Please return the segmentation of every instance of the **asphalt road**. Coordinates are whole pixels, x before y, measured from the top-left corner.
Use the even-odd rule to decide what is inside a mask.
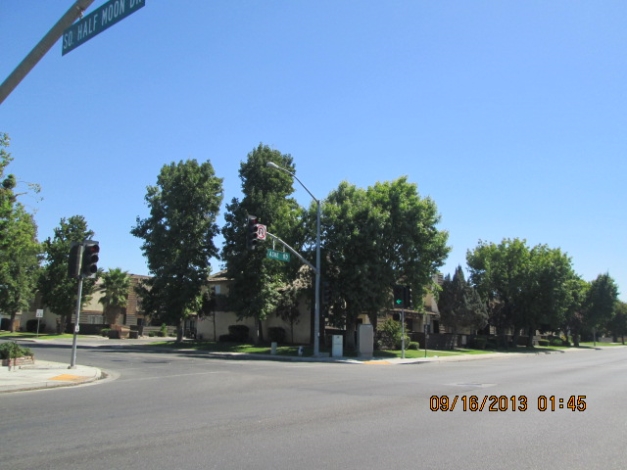
[[[184,469],[376,469],[399,468],[438,469],[627,469],[627,347],[459,362],[405,365],[332,364],[208,359],[201,354],[156,353],[94,348],[78,350],[78,363],[98,366],[110,374],[111,379],[92,385],[3,395],[0,404],[0,470]],[[38,358],[55,361],[68,361],[69,348],[34,346]],[[429,399],[434,396],[458,397],[454,411],[430,411],[430,404],[439,405],[442,401]],[[566,404],[571,395],[585,396],[585,411],[571,411]],[[497,411],[488,411],[492,395],[506,398],[496,401]],[[546,396],[547,411],[538,411],[539,396]],[[470,411],[470,406],[480,406],[487,395],[483,411]],[[555,411],[551,411],[551,396],[555,396]],[[516,410],[511,412],[513,395]],[[560,410],[559,398],[565,399]]]

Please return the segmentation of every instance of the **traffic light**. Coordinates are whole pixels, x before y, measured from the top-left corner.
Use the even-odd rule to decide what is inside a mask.
[[[84,277],[94,277],[98,269],[97,264],[99,260],[99,256],[98,255],[100,250],[99,246],[99,242],[90,240],[84,242],[81,272]]]
[[[69,278],[77,278],[80,274],[81,260],[79,256],[80,243],[72,242],[69,254],[68,273]]]
[[[393,308],[402,309],[406,308],[406,287],[401,285],[395,285],[393,288]]]
[[[393,308],[402,309],[407,309],[411,308],[412,303],[411,294],[411,288],[408,286],[398,285],[393,286]]]
[[[248,215],[248,220],[247,246],[247,250],[255,250],[258,242],[258,218],[252,215]]]

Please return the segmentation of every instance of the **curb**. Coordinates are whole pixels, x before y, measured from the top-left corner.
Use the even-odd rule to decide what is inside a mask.
[[[40,378],[28,378],[26,382],[11,384],[0,385],[0,394],[7,393],[71,387],[90,384],[107,377],[100,368],[89,366],[78,366],[82,368],[76,375],[72,374],[73,370],[67,368],[66,364],[57,363],[46,361],[38,361],[39,363],[33,367],[27,366],[22,368],[17,371],[10,371],[6,374],[28,375],[31,370],[38,374],[45,374],[45,376]]]

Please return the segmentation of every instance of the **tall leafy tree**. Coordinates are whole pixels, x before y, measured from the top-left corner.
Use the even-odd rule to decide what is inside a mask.
[[[75,313],[77,294],[77,280],[70,278],[68,273],[69,253],[72,242],[80,242],[93,238],[94,232],[87,227],[87,222],[83,216],[76,215],[67,219],[62,218],[58,227],[54,229],[54,236],[48,238],[43,242],[44,264],[38,282],[43,304],[49,308],[60,317],[61,325],[64,321],[68,332],[70,327],[72,314]],[[84,280],[82,294],[81,303],[85,304],[93,293],[98,275],[94,278],[88,278]]]
[[[10,314],[11,331],[14,330],[17,313],[28,308],[30,302],[34,296],[39,267],[39,256],[41,247],[37,240],[37,228],[33,217],[16,198],[23,193],[16,193],[16,179],[14,175],[10,174],[5,175],[5,171],[12,159],[10,153],[6,150],[9,146],[10,140],[8,135],[0,132],[0,311]],[[37,193],[39,188],[34,188]]]
[[[5,171],[12,159],[11,155],[7,151],[10,142],[9,135],[0,132],[0,312],[10,314],[12,332],[15,326],[15,319],[18,312],[28,308],[29,301],[33,298],[39,261],[38,257],[40,246],[37,240],[37,227],[31,214],[27,213],[23,205],[17,201],[17,196],[15,192],[16,182],[14,175],[10,174],[5,175]]]
[[[420,298],[426,289],[431,286],[433,276],[442,265],[450,249],[446,245],[448,234],[436,228],[440,220],[435,203],[429,198],[421,198],[415,184],[409,183],[405,176],[390,182],[377,183],[365,190],[343,181],[326,199],[323,210],[322,227],[323,250],[325,254],[323,266],[324,277],[332,284],[332,312],[338,326],[344,323],[347,330],[347,347],[352,347],[357,315],[367,312],[372,323],[376,325],[378,315],[389,309],[392,301],[392,286],[400,282],[412,286],[415,298]]]
[[[346,182],[342,182],[326,199],[323,207],[321,225],[322,253],[322,275],[324,280],[329,283],[331,296],[329,308],[330,321],[333,326],[347,329],[346,348],[354,348],[354,333],[358,315],[368,312],[378,311],[385,303],[392,284],[386,279],[381,271],[377,243],[381,236],[379,230],[385,223],[385,214],[372,205],[366,191]],[[314,207],[309,211],[314,218]]]
[[[30,302],[34,296],[39,268],[39,261],[40,245],[37,240],[37,227],[31,215],[26,212],[21,204],[16,203],[1,236],[6,238],[3,249],[0,253],[0,311],[8,313],[11,319],[11,331],[14,331],[15,320],[17,313],[28,308]]]
[[[528,331],[528,346],[532,347],[532,339],[536,330],[547,331],[556,331],[563,323],[568,305],[569,294],[567,282],[575,276],[570,258],[558,248],[551,248],[546,245],[542,244],[533,247],[530,251],[530,270],[528,279],[525,287],[527,295],[522,313],[522,322]]]
[[[300,322],[301,318],[299,307],[299,299],[301,295],[301,289],[297,286],[292,285],[282,290],[276,310],[277,316],[289,326],[291,342],[294,343],[294,327]]]
[[[618,299],[618,288],[616,283],[612,277],[607,273],[598,276],[590,284],[587,294],[586,302],[587,306],[586,322],[586,326],[596,331],[605,326],[612,318]]]
[[[0,251],[6,250],[6,245],[9,239],[5,231],[8,225],[10,216],[13,210],[13,205],[15,198],[14,189],[16,185],[16,180],[14,175],[10,174],[5,175],[5,170],[12,160],[10,153],[6,150],[10,144],[10,137],[5,133],[0,133],[0,234],[3,234],[0,238]]]
[[[625,343],[625,335],[627,335],[627,302],[618,301],[615,306],[614,313],[608,324],[608,327],[614,337],[614,341],[617,341],[620,336],[623,346]]]
[[[532,248],[528,247],[525,240],[515,239],[505,239],[499,244],[481,242],[474,250],[467,253],[467,260],[471,275],[471,281],[491,308],[491,323],[498,328],[503,345],[506,330],[512,329],[514,333],[513,343],[516,344],[519,332],[524,329],[528,334],[528,346],[532,345],[533,336],[536,329],[556,329],[563,323],[565,313],[568,307],[569,294],[567,281],[574,276],[570,258],[558,249],[552,249],[545,245],[538,245]]]
[[[480,241],[477,247],[472,251],[467,251],[467,261],[470,273],[470,280],[472,284],[486,301],[489,309],[491,324],[495,326],[501,339],[501,346],[505,345],[505,334],[508,329],[512,328],[517,331],[524,326],[522,318],[522,310],[524,291],[530,269],[530,259],[529,249],[524,240],[516,239],[505,239],[499,244]]]
[[[183,330],[182,325],[185,318],[200,309],[202,301],[202,290],[211,271],[210,259],[219,255],[213,239],[219,232],[216,221],[223,195],[222,179],[215,176],[214,169],[209,161],[200,164],[195,160],[188,160],[163,166],[154,186],[148,186],[145,200],[150,209],[150,216],[144,219],[138,218],[130,233],[143,240],[142,251],[147,260],[148,268],[152,277],[141,284],[138,289],[144,310],[164,321],[179,324],[178,340],[182,340]]]
[[[564,322],[563,330],[567,333],[570,333],[574,346],[579,347],[581,333],[585,323],[587,308],[587,297],[590,284],[584,280],[577,276],[573,276],[572,278],[566,281],[565,286],[567,294],[565,303]]]
[[[103,306],[104,314],[106,318],[106,323],[111,324],[116,324],[122,309],[126,307],[131,284],[129,273],[119,268],[113,268],[102,274],[102,282],[98,288],[104,295],[98,300]]]
[[[477,292],[465,279],[464,273],[460,265],[458,266],[452,278],[448,274],[444,279],[438,302],[438,307],[441,317],[442,324],[452,327],[454,334],[461,328],[470,328],[473,332],[485,327],[488,321],[488,314],[486,306]]]
[[[379,228],[380,233],[377,245],[382,262],[381,268],[387,275],[386,281],[401,280],[411,286],[417,298],[421,297],[432,284],[434,275],[443,264],[451,248],[447,246],[448,232],[437,228],[441,218],[434,201],[429,197],[421,197],[416,184],[409,182],[405,176],[392,181],[377,183],[368,189],[368,194],[373,206],[386,216],[385,225]]]
[[[259,247],[255,250],[247,250],[248,215],[258,216],[260,222],[268,227],[268,231],[279,237],[297,250],[301,250],[304,238],[303,211],[291,195],[294,191],[292,177],[288,174],[267,166],[267,162],[272,162],[294,174],[295,168],[292,157],[261,144],[247,155],[247,160],[240,165],[239,175],[242,186],[243,199],[233,198],[227,209],[224,226],[222,232],[225,240],[222,252],[222,258],[226,265],[227,275],[234,280],[229,290],[229,304],[240,318],[254,318],[256,325],[256,341],[263,341],[262,323],[270,314],[275,312],[280,300],[279,289],[284,287],[295,279],[302,262],[294,258],[288,264],[265,258],[265,247]]]

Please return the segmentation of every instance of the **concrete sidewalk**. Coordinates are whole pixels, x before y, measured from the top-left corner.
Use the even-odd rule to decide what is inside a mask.
[[[100,368],[78,365],[73,369],[68,368],[69,364],[52,362],[48,361],[36,360],[34,365],[26,365],[16,368],[0,367],[0,393],[4,393],[21,391],[54,388],[79,385],[93,382],[101,378],[103,374]]]

